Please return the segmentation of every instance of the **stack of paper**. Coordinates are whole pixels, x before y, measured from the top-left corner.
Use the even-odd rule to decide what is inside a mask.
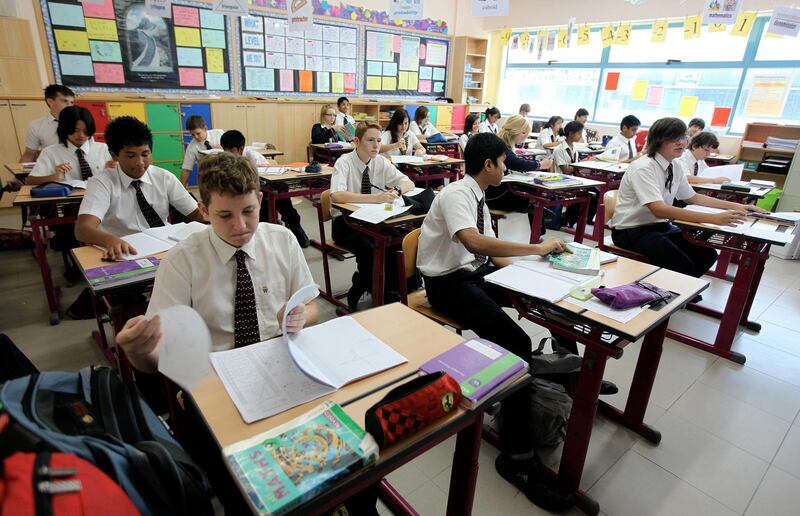
[[[768,136],[765,143],[768,148],[791,150],[794,151],[797,147],[800,140],[796,139],[780,138],[772,136]]]
[[[359,205],[362,206],[350,215],[351,218],[375,224],[380,223],[388,219],[402,214],[409,210],[412,206],[399,206],[396,201],[391,204],[387,203]],[[402,199],[398,199],[402,203]]]
[[[419,163],[424,163],[424,158],[420,156],[394,155],[396,156],[391,156],[391,160],[393,164]]]
[[[586,275],[551,269],[548,262],[540,257],[532,257],[529,259],[519,260],[484,277],[485,281],[499,285],[513,291],[554,303],[559,301],[568,296],[571,289],[586,279]]]
[[[744,166],[743,164],[737,164],[735,165],[729,165],[710,167],[704,168],[699,174],[700,177],[724,177],[731,181],[740,181]]]

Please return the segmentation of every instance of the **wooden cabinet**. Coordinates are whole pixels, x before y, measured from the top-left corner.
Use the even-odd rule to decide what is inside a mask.
[[[488,48],[488,39],[460,36],[455,38],[453,58],[454,68],[450,79],[451,89],[451,94],[456,103],[474,103],[480,104],[485,101],[485,83]]]
[[[132,116],[147,124],[148,122],[146,114],[145,104],[138,102],[108,102],[107,105],[109,121],[120,116]]]
[[[782,189],[787,179],[787,174],[773,173],[754,170],[765,157],[776,157],[789,160],[793,160],[796,150],[791,150],[762,147],[768,137],[773,137],[800,140],[800,126],[791,126],[763,123],[751,123],[746,126],[739,149],[738,160],[746,165],[742,175],[743,180],[757,179],[773,181]]]
[[[8,163],[17,163],[21,154],[16,139],[8,138],[2,138],[0,141],[0,158],[3,164]],[[0,102],[0,127],[13,128],[14,124],[11,111],[10,106],[8,101],[4,100]],[[3,208],[12,206],[16,193],[12,193],[6,192],[0,200],[0,208]],[[13,175],[5,169],[5,167],[0,165],[0,180],[4,186],[9,180],[13,179]]]
[[[13,159],[17,161],[25,149],[25,139],[30,122],[47,114],[48,110],[47,106],[44,100],[38,101],[28,100],[26,101],[14,100],[9,101],[11,114],[13,121],[13,126],[16,132],[16,137],[18,145],[18,155]],[[11,125],[6,127],[12,127]]]
[[[33,34],[37,34],[33,28],[32,23],[27,20],[4,17],[0,17],[0,94],[9,95],[36,95],[41,93],[42,80],[39,71],[39,67],[33,44]]]
[[[105,102],[90,102],[80,101],[75,104],[84,107],[90,111],[95,123],[95,139],[99,141],[104,141],[103,138],[109,119],[108,110]]]

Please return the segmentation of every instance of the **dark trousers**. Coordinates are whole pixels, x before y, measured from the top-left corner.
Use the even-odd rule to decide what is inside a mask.
[[[489,186],[486,192],[487,205],[492,209],[524,213],[528,211],[528,207],[530,203],[529,199],[515,195],[509,191],[506,183],[499,186]]]
[[[461,270],[439,277],[424,277],[428,300],[434,308],[476,333],[480,337],[491,341],[526,360],[530,359],[532,347],[530,337],[501,307],[511,305],[508,293],[500,287],[483,281],[483,277],[498,268],[487,264],[473,272]],[[533,449],[532,436],[530,432],[531,418],[530,393],[528,389],[521,389],[502,401],[503,424],[501,438],[503,451],[512,454],[527,453]],[[560,344],[573,353],[577,353],[577,348],[574,342],[564,339],[558,339]]]
[[[276,208],[285,226],[286,225],[300,225],[300,216],[296,209],[293,206],[290,198],[276,199]],[[259,218],[260,222],[268,222],[269,206],[268,194],[265,194],[262,201]],[[275,189],[282,193],[286,192],[290,189],[285,185],[275,185]]]
[[[375,243],[372,238],[349,227],[342,216],[338,216],[333,219],[332,226],[332,237],[336,243],[352,252],[356,256],[357,268],[361,285],[368,292],[372,292],[373,254]],[[386,248],[384,272],[385,284],[385,293],[398,290],[397,253],[399,246]]]
[[[669,223],[658,223],[634,228],[618,230],[612,230],[612,239],[615,245],[645,255],[652,264],[678,272],[696,277],[700,277],[712,267],[718,257],[715,250],[711,248],[697,245],[686,240],[680,229]]]

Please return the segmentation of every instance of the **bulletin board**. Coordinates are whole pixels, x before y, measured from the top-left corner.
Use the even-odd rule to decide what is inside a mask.
[[[315,20],[314,30],[301,32],[289,32],[287,19],[278,16],[251,12],[251,16],[241,17],[238,22],[237,43],[240,67],[239,80],[242,94],[256,95],[271,94],[293,94],[304,95],[327,94],[355,94],[357,90],[358,62],[358,52],[360,41],[360,27],[356,25]]]
[[[147,15],[144,0],[102,0],[98,1],[60,0],[40,0],[41,8],[55,75],[56,82],[85,91],[112,91],[121,89],[138,91],[185,92],[192,89],[197,93],[232,93],[231,68],[231,37],[225,17],[213,12],[210,5],[181,0],[172,0],[172,19]]]
[[[445,97],[447,90],[447,70],[449,62],[450,40],[404,31],[389,32],[365,27],[365,49],[363,58],[364,74],[364,81],[362,89],[364,95],[402,96],[409,97]]]

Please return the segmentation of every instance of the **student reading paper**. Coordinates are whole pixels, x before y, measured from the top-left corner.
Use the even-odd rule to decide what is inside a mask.
[[[430,112],[428,108],[424,106],[419,106],[414,114],[414,121],[410,122],[409,131],[415,135],[420,142],[426,142],[431,137],[437,134],[442,134],[430,121]],[[447,136],[451,136],[449,132]]]
[[[560,145],[560,133],[563,122],[563,118],[559,116],[552,116],[545,125],[545,126],[540,132],[537,140],[536,147],[540,149],[546,150],[551,154],[553,149]]]
[[[188,184],[189,179],[193,166],[198,163],[203,156],[202,151],[210,150],[220,147],[220,139],[225,130],[219,129],[213,129],[209,130],[204,119],[198,115],[194,115],[187,118],[186,123],[186,129],[193,138],[187,146],[185,151],[181,174],[181,181],[185,187]]]
[[[683,166],[690,184],[702,184],[713,183],[720,184],[728,181],[728,178],[723,176],[715,177],[700,177],[700,173],[705,170],[708,166],[705,160],[719,148],[719,141],[715,134],[708,132],[697,132],[690,140],[688,147],[681,157],[676,160]]]
[[[48,146],[58,144],[59,140],[57,133],[59,115],[62,109],[73,105],[75,101],[75,94],[70,88],[57,84],[51,84],[44,89],[44,97],[49,110],[48,114],[29,122],[25,140],[25,149],[19,160],[22,163],[34,162],[41,151]]]
[[[606,146],[606,150],[620,148],[619,161],[629,163],[635,160],[638,156],[636,145],[634,139],[641,124],[640,120],[635,115],[627,115],[622,120],[620,124],[620,133],[615,136]]]

